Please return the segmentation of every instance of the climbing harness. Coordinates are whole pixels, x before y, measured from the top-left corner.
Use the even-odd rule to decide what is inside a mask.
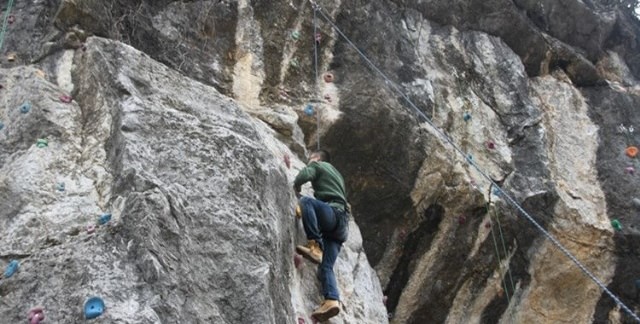
[[[466,158],[466,162],[472,167],[496,189],[502,198],[513,207],[547,238],[588,277],[621,308],[636,321],[640,323],[640,318],[625,304],[599,279],[590,271],[561,243],[535,220],[524,208],[502,189],[497,184],[473,159]],[[336,33],[346,41],[368,65],[371,69],[384,79],[387,84],[408,103],[409,106],[435,131],[438,136],[449,144],[455,151],[463,156],[468,156],[444,131],[439,129],[426,114],[419,109],[402,89],[394,82],[369,59],[342,31],[328,16],[320,6],[313,0],[309,0],[314,7],[314,18],[318,12],[324,20],[334,29]],[[466,113],[467,118],[470,119],[471,115]],[[314,20],[314,29],[315,27],[315,18]]]
[[[0,50],[2,50],[3,45],[7,27],[7,25],[9,22],[9,18],[11,9],[13,5],[14,0],[9,0],[3,21],[2,28],[0,32]],[[11,20],[15,20],[15,17],[14,19]]]

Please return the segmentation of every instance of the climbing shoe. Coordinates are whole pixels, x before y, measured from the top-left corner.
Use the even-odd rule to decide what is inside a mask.
[[[304,257],[317,264],[320,264],[322,261],[323,253],[318,242],[314,240],[310,240],[306,246],[299,245],[296,247],[296,251],[304,256]]]
[[[340,306],[338,301],[336,300],[325,299],[318,309],[317,309],[312,313],[312,317],[319,322],[323,322],[327,320],[332,317],[336,316],[340,311]]]

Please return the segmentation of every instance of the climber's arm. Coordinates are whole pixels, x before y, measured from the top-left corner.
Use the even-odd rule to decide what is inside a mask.
[[[317,173],[317,162],[312,162],[307,166],[300,171],[296,177],[294,181],[294,190],[296,194],[300,193],[302,185],[307,182],[315,180]]]

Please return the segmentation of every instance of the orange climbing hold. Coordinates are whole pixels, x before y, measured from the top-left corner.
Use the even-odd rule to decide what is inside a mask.
[[[636,157],[636,156],[638,153],[638,148],[634,146],[629,146],[625,151],[626,155],[632,158]]]

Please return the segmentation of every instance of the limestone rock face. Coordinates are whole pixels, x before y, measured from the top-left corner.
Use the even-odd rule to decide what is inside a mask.
[[[295,200],[290,184],[309,150],[319,145],[333,153],[333,162],[345,177],[355,216],[336,268],[345,309],[331,323],[623,323],[634,322],[539,230],[545,229],[632,310],[638,309],[640,198],[638,158],[625,155],[627,146],[640,146],[640,61],[638,57],[640,21],[615,1],[397,0],[320,1],[315,28],[310,1],[34,0],[16,2],[0,55],[0,123],[0,267],[15,259],[22,265],[13,277],[0,279],[0,316],[12,322],[22,321],[31,307],[42,306],[50,323],[82,322],[82,303],[92,295],[101,296],[108,305],[102,321],[128,323],[311,323],[310,313],[321,300],[315,266],[307,262],[294,267],[293,247],[305,240],[300,224],[293,219]],[[106,212],[112,219],[89,235],[86,228]],[[337,26],[376,67],[371,67],[331,24]],[[72,95],[72,103],[61,103],[60,95]],[[512,199],[522,206],[527,216],[508,202]],[[24,114],[20,109],[25,102],[32,108]]]
[[[2,70],[3,95],[2,166],[2,258],[20,260],[20,269],[13,277],[1,279],[2,303],[1,316],[11,322],[22,322],[31,307],[43,306],[48,321],[59,323],[82,322],[82,305],[89,296],[101,296],[108,307],[102,321],[129,323],[232,323],[247,322],[278,323],[297,322],[299,317],[309,322],[312,309],[321,301],[313,266],[304,263],[296,270],[293,260],[293,244],[305,242],[292,213],[296,199],[290,189],[293,175],[303,165],[264,122],[250,117],[234,102],[211,87],[185,77],[125,44],[93,37],[84,44],[86,50],[64,52],[55,63],[60,77],[72,83],[57,85],[38,76],[38,70],[28,66]],[[346,246],[336,267],[346,309],[336,323],[360,321],[373,323],[386,322],[380,284],[364,253],[357,226],[351,222],[352,239]],[[89,234],[86,227],[95,225],[102,213],[111,213],[112,219]],[[65,86],[72,86],[73,103],[59,102]],[[293,166],[289,171],[282,161],[284,154],[290,154]],[[30,102],[31,110],[23,115],[19,109],[23,102]],[[37,138],[47,138],[48,147],[36,147]]]

